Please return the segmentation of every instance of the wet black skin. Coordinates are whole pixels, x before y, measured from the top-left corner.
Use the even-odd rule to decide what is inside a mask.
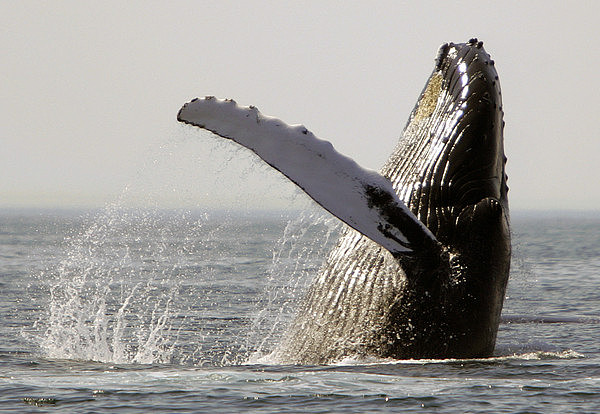
[[[352,355],[400,358],[462,358],[487,357],[493,354],[509,271],[511,249],[503,135],[503,117],[500,89],[494,63],[477,40],[473,39],[467,43],[443,45],[440,50],[434,70],[413,111],[398,145],[380,172],[393,183],[400,198],[437,238],[436,243],[418,233],[419,229],[398,214],[398,227],[411,234],[413,253],[393,256],[380,246],[349,229],[343,237],[311,287],[287,335],[274,353],[282,362],[308,364],[326,363]],[[373,188],[371,203],[388,216],[395,217],[395,206]],[[355,275],[355,282],[345,275]]]

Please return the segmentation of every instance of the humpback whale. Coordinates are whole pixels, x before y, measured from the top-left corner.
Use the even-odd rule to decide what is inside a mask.
[[[493,61],[476,38],[464,43],[446,43],[439,49],[434,69],[419,97],[393,153],[378,173],[361,167],[351,159],[337,152],[329,142],[320,140],[303,125],[290,126],[278,119],[263,115],[254,107],[240,107],[233,101],[208,97],[187,102],[178,113],[178,121],[205,129],[248,148],[295,183],[319,204],[348,225],[310,286],[291,325],[272,355],[278,362],[294,364],[322,364],[337,361],[345,357],[378,357],[399,359],[487,357],[493,353],[508,278],[511,252],[503,131],[504,125],[500,86]]]

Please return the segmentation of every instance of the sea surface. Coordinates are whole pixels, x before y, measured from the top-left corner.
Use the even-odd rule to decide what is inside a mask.
[[[600,413],[600,216],[592,214],[514,213],[512,223],[514,248],[512,270],[494,357],[474,360],[346,360],[327,366],[284,366],[269,361],[268,354],[281,335],[305,289],[334,241],[341,224],[317,212],[280,212],[240,213],[212,211],[144,210],[111,206],[95,211],[55,210],[0,210],[0,412],[39,413],[253,412],[258,413],[444,412],[451,413]]]

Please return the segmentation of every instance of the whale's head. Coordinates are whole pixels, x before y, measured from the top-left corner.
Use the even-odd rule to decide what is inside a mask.
[[[440,48],[434,69],[411,115],[396,149],[382,172],[390,178],[400,197],[443,244],[453,244],[460,223],[485,209],[491,209],[508,219],[507,180],[505,172],[506,159],[503,147],[503,113],[500,87],[493,61],[483,48],[482,42],[473,39],[466,43],[456,44],[445,44]]]
[[[494,63],[478,41],[474,39],[464,44],[445,44],[440,49],[434,69],[411,115],[397,147],[382,171],[392,182],[399,196],[423,224],[432,232],[448,254],[439,270],[426,270],[433,261],[428,257],[419,262],[410,280],[415,280],[416,303],[435,291],[441,292],[432,299],[431,314],[424,312],[423,328],[429,326],[429,319],[443,320],[448,327],[447,331],[457,333],[446,339],[447,350],[431,349],[431,355],[489,355],[493,350],[510,266],[510,238],[507,194],[508,190],[505,169],[506,158],[503,147],[503,115],[500,87]],[[425,274],[429,282],[422,280]]]

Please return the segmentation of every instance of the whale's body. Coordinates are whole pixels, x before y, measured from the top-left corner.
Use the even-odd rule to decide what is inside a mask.
[[[508,276],[511,250],[503,136],[503,116],[498,78],[492,62],[480,43],[474,39],[464,44],[446,44],[441,47],[434,69],[410,117],[399,143],[379,174],[365,170],[335,151],[329,143],[317,139],[303,126],[290,127],[275,119],[262,116],[255,108],[240,108],[231,101],[220,101],[213,98],[192,101],[181,109],[177,119],[204,128],[247,147],[298,185],[320,204],[349,225],[313,282],[289,330],[272,355],[282,363],[314,364],[327,363],[349,356],[370,356],[400,358],[464,358],[489,356],[493,353]]]

